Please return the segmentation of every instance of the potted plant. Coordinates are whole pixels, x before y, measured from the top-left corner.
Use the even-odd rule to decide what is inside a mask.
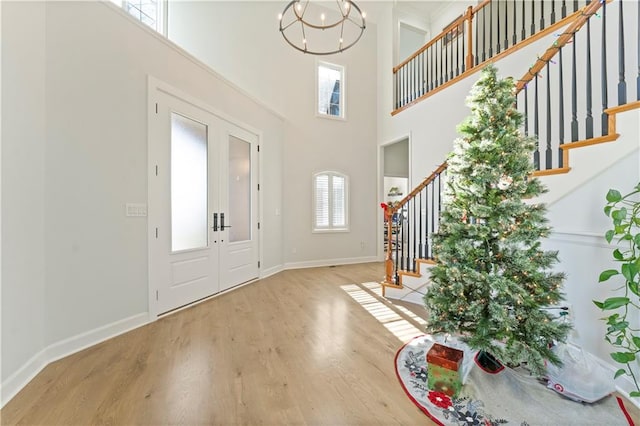
[[[604,209],[605,214],[612,219],[613,229],[608,230],[605,234],[606,241],[610,243],[615,239],[616,247],[613,251],[613,257],[621,266],[617,269],[607,269],[600,274],[599,282],[604,282],[614,277],[618,277],[617,283],[624,283],[619,294],[608,298],[603,301],[594,301],[595,305],[603,311],[613,311],[608,317],[602,319],[607,323],[607,330],[605,338],[616,350],[610,354],[613,360],[625,366],[616,371],[614,378],[624,375],[630,376],[634,383],[636,390],[630,393],[630,397],[640,397],[640,389],[633,365],[639,366],[640,356],[640,330],[632,325],[631,321],[638,318],[640,313],[640,182],[630,193],[623,195],[618,190],[610,189],[606,196],[607,203]]]

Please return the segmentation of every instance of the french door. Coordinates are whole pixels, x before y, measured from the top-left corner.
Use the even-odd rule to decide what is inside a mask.
[[[149,244],[150,313],[159,315],[259,277],[257,153],[257,136],[219,117],[197,101],[150,84],[149,145]]]

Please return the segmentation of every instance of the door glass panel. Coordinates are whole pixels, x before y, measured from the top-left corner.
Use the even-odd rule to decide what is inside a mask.
[[[171,243],[173,252],[208,247],[208,224],[207,203],[208,197],[207,170],[207,126],[188,118],[175,113],[171,113]]]
[[[250,143],[233,136],[229,136],[229,215],[228,224],[232,226],[229,230],[229,241],[233,242],[251,240],[251,170]]]

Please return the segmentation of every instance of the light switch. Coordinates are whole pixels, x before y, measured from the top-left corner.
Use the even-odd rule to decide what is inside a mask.
[[[147,215],[147,205],[143,203],[127,203],[126,206],[126,216],[129,217],[146,217]]]

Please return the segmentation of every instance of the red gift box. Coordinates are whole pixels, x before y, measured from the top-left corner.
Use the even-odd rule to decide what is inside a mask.
[[[428,363],[440,366],[449,370],[458,371],[461,365],[463,357],[463,351],[438,344],[435,342],[428,352],[426,358]]]

